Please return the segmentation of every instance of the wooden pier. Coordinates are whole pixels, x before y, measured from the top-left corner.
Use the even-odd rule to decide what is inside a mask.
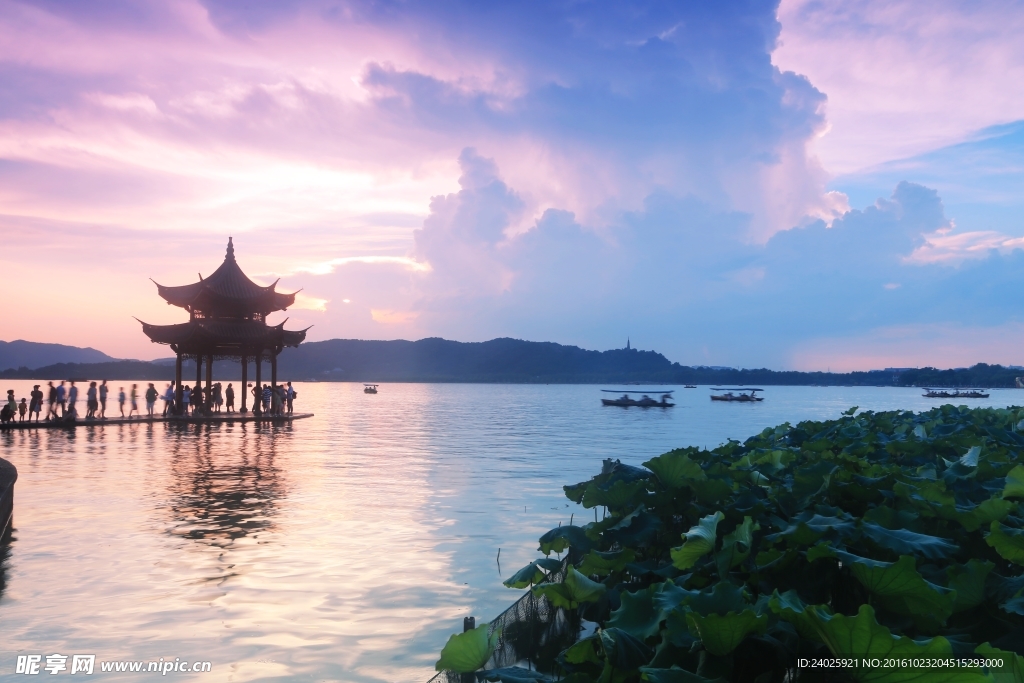
[[[190,424],[255,423],[260,424],[287,424],[295,420],[313,417],[314,413],[297,413],[272,416],[260,414],[231,412],[233,413],[215,413],[210,415],[190,416],[155,416],[151,418],[146,416],[129,418],[113,417],[105,419],[87,419],[65,420],[12,422],[0,424],[0,430],[41,429],[70,429],[80,427],[101,427],[119,425],[130,425],[159,423]]]

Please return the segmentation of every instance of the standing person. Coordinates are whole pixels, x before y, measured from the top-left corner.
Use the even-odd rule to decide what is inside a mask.
[[[173,381],[172,383],[168,384],[162,398],[165,403],[162,414],[165,418],[169,413],[173,415],[174,389]]]
[[[24,422],[26,414],[28,411],[28,406],[25,398],[23,397],[18,405],[19,422]]]
[[[234,390],[232,384],[233,383],[229,383],[225,390],[224,394],[226,401],[226,411],[229,413],[234,412]]]
[[[202,414],[204,408],[203,391],[201,382],[197,382],[192,391],[192,396],[193,414],[196,415]]]
[[[190,388],[186,385],[184,385],[181,390],[182,390],[182,410],[181,412],[182,416],[187,418],[189,415],[191,392]]]
[[[56,419],[56,411],[58,403],[58,395],[57,390],[52,381],[48,381],[48,392],[47,396],[48,406],[48,411],[46,421],[50,421],[51,419]]]
[[[107,419],[105,415],[105,410],[109,389],[107,385],[107,380],[103,380],[99,388],[99,393],[100,419]]]
[[[128,418],[132,418],[133,413],[139,413],[138,404],[138,393],[137,384],[132,384],[130,392],[130,408]]]
[[[125,418],[124,410],[126,399],[126,395],[124,389],[124,387],[120,387],[118,397],[121,418]]]
[[[0,412],[2,416],[1,420],[5,423],[14,421],[17,413],[17,403],[14,394],[14,390],[7,390],[7,400]]]
[[[152,419],[155,415],[155,402],[159,395],[153,383],[149,383],[144,396],[147,404],[147,416]]]
[[[249,390],[252,396],[252,407],[254,413],[257,410],[260,403],[260,389],[252,384],[254,383],[249,383],[248,387],[250,388]]]
[[[270,410],[271,396],[271,390],[269,385],[264,384],[262,390],[261,399],[262,397],[262,404],[263,412],[266,413]]]
[[[60,417],[64,417],[66,410],[66,397],[67,391],[65,388],[65,381],[62,380],[57,388],[57,400],[61,413]]]
[[[32,413],[36,413],[36,421],[38,424],[41,411],[43,399],[44,397],[42,391],[40,391],[40,385],[34,385],[33,390],[30,395],[31,401],[29,411],[29,421],[31,421]]]
[[[219,414],[224,403],[223,396],[222,386],[219,382],[214,385],[213,390],[213,394],[215,410]]]
[[[95,419],[98,408],[98,399],[97,382],[93,381],[89,385],[87,392],[87,410],[86,419]]]
[[[68,412],[72,420],[77,419],[77,411],[76,407],[78,395],[78,388],[76,385],[75,380],[71,380],[67,396],[68,396],[67,401]]]
[[[283,409],[284,387],[280,385],[276,387],[272,387],[272,414],[277,415],[282,415]]]
[[[286,394],[287,408],[287,413],[292,415],[293,411],[293,402],[296,396],[297,396],[297,392],[293,388],[290,380],[287,384]]]

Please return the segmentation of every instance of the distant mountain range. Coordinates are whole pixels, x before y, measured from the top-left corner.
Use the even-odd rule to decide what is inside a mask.
[[[114,361],[115,359],[93,348],[83,348],[61,344],[32,342],[23,340],[9,341],[0,341],[0,371],[9,369],[24,368],[37,368],[58,363],[100,363]]]
[[[279,356],[278,379],[284,381],[439,382],[520,383],[624,383],[766,385],[869,385],[1013,387],[1015,375],[1024,374],[1020,369],[984,364],[954,370],[918,369],[894,369],[847,373],[802,372],[681,365],[656,352],[631,349],[596,351],[548,342],[534,342],[505,338],[471,344],[430,337],[416,341],[332,340],[306,343],[286,350]],[[51,379],[84,378],[94,379],[164,381],[174,378],[173,361],[162,359],[152,362],[114,359],[94,349],[19,341],[0,344],[0,378]],[[213,374],[220,380],[240,380],[242,370],[237,362],[217,361]],[[194,365],[185,364],[184,378],[194,380]],[[269,379],[269,368],[264,365],[264,376]]]

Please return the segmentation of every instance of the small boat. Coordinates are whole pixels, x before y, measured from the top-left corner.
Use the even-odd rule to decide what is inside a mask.
[[[756,396],[754,392],[763,391],[763,389],[757,388],[735,388],[731,389],[721,388],[712,388],[711,391],[726,392],[721,394],[712,394],[710,397],[712,401],[737,402],[758,402],[763,401],[763,397]],[[734,395],[734,391],[739,393]]]
[[[933,398],[988,398],[990,394],[979,390],[969,390],[965,391],[955,390],[953,392],[932,390],[924,387],[925,391],[922,397]]]
[[[364,384],[364,393],[371,394],[378,394],[377,387],[379,385],[373,384]]]
[[[608,399],[602,398],[602,405],[606,406],[629,407],[639,407],[643,408],[658,407],[665,408],[675,406],[668,400],[671,398],[672,390],[664,390],[666,391],[649,392],[662,395],[660,401],[653,399],[646,393],[635,391],[629,391],[623,392],[621,397],[614,399]],[[636,399],[632,398],[629,394],[642,394],[640,399]],[[618,390],[601,390],[607,393],[619,393]]]
[[[696,387],[698,386],[689,384],[684,386],[685,389],[693,389],[698,388]]]

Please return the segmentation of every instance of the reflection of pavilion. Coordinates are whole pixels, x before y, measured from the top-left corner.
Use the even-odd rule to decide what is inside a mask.
[[[219,547],[227,547],[236,540],[259,532],[273,530],[278,502],[285,494],[285,483],[280,469],[274,465],[274,438],[261,439],[259,429],[241,436],[241,448],[225,448],[204,438],[212,436],[209,427],[187,427],[183,425],[171,465],[173,478],[171,511],[176,522],[171,534]]]
[[[158,293],[167,303],[189,310],[189,322],[170,325],[152,325],[141,321],[144,333],[154,342],[169,345],[176,354],[176,410],[180,413],[182,402],[182,360],[191,357],[196,360],[196,385],[202,383],[202,364],[206,362],[206,395],[210,396],[213,360],[221,358],[241,358],[242,368],[241,412],[246,412],[248,359],[255,359],[257,388],[262,386],[261,366],[265,357],[271,361],[271,385],[277,389],[277,355],[287,346],[298,346],[305,338],[306,330],[288,331],[283,328],[284,322],[275,326],[267,326],[266,316],[272,312],[285,310],[294,303],[295,295],[276,292],[276,282],[265,288],[248,279],[235,260],[233,244],[229,236],[225,261],[208,277],[190,285],[166,287],[157,283]],[[260,401],[254,401],[253,412],[260,413]]]

